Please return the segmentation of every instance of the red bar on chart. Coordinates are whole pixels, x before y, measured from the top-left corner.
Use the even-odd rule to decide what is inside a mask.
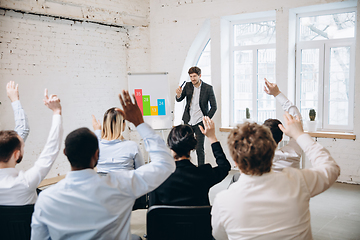
[[[140,109],[143,115],[143,102],[142,93],[142,89],[134,89],[135,98]]]

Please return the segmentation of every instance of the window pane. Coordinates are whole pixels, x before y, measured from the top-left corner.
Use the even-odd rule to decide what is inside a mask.
[[[275,82],[275,71],[276,53],[275,49],[258,49],[257,78],[257,103],[258,111],[257,122],[262,123],[267,119],[272,118],[276,118],[276,108],[275,101],[274,97],[269,95],[264,92],[264,77],[271,82]]]
[[[320,40],[329,39],[350,38],[355,36],[355,19],[356,15],[355,12],[350,12],[346,13],[341,13],[325,15],[305,17],[300,18],[300,41],[305,41]]]
[[[196,65],[197,66],[201,69],[201,80],[209,84],[211,84],[211,40],[209,40],[206,46],[200,56]]]
[[[300,109],[302,116],[304,120],[309,120],[309,113],[308,115],[310,109],[315,109],[317,112],[318,100],[318,96],[319,74],[319,49],[301,49],[301,59],[300,82]]]
[[[234,120],[233,118],[234,123],[238,123],[243,121],[246,117],[246,108],[249,108],[252,116],[252,95],[253,97],[252,88],[252,83],[253,73],[252,75],[253,67],[253,53],[250,49],[245,51],[234,51],[234,66],[233,87],[234,85],[233,92],[234,100],[233,104],[234,108]]]
[[[350,47],[335,47],[330,49],[330,61],[329,98],[329,116],[328,123],[335,125],[348,125],[349,109],[348,110],[349,103],[349,74],[350,52]]]
[[[275,43],[276,32],[275,25],[275,20],[270,20],[272,21],[267,21],[251,23],[241,24],[234,25],[234,46],[246,46],[251,45],[264,44]]]

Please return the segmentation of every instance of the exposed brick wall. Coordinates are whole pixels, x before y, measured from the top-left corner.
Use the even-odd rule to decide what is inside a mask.
[[[119,106],[117,95],[121,89],[127,89],[127,71],[134,69],[127,65],[127,61],[137,63],[135,69],[150,69],[146,58],[147,52],[138,46],[149,41],[136,35],[136,28],[128,28],[110,27],[101,25],[19,13],[11,11],[0,11],[0,90],[1,94],[0,121],[3,129],[12,129],[14,125],[13,115],[10,103],[6,96],[5,86],[8,81],[13,80],[20,85],[20,99],[30,121],[31,131],[26,143],[24,160],[17,168],[22,169],[27,169],[32,166],[44,146],[50,128],[52,112],[44,106],[42,101],[44,88],[49,88],[49,94],[57,93],[60,98],[63,108],[64,138],[71,131],[79,127],[85,126],[92,129],[91,120],[91,113],[101,119],[105,110],[113,106]],[[61,151],[48,177],[66,173],[69,169],[69,165]],[[132,52],[136,55],[134,61],[129,55],[129,51],[124,43],[129,43]],[[146,28],[140,31],[146,35]]]

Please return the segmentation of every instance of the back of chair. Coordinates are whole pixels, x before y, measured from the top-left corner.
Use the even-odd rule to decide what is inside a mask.
[[[13,240],[25,240],[30,239],[31,231],[31,220],[34,209],[34,204],[29,205],[21,206],[0,206],[0,239]]]
[[[149,208],[147,215],[147,236],[148,240],[209,240],[213,239],[212,235],[211,218],[210,211],[211,213],[211,206],[153,206]]]

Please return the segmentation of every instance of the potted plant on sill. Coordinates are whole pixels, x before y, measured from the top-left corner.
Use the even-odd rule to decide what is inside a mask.
[[[315,121],[316,116],[316,112],[315,109],[310,109],[309,114],[309,118],[311,120],[307,122],[308,132],[315,132],[317,127],[317,121]]]

